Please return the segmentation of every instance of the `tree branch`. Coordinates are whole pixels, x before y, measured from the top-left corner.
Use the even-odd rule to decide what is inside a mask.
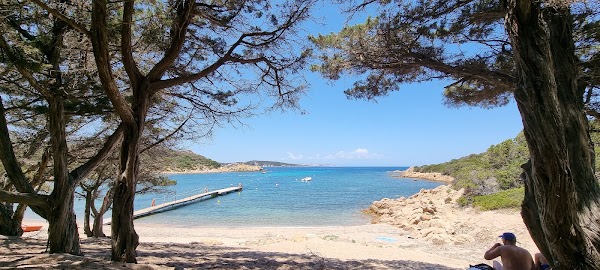
[[[21,168],[16,158],[9,135],[8,127],[7,126],[5,112],[1,95],[0,98],[0,158],[8,177],[15,187],[21,192],[34,193],[34,189],[28,181]]]
[[[189,116],[174,130],[169,134],[160,139],[148,146],[144,148],[139,152],[142,153],[169,139],[170,138],[180,131],[184,126],[191,118],[191,115],[187,115]]]
[[[3,35],[0,35],[0,49],[7,55],[10,60],[15,66],[19,72],[27,81],[30,85],[40,93],[46,97],[50,97],[52,95],[48,89],[39,83],[29,71],[20,63],[19,58],[13,51],[13,50],[10,46],[6,41]]]
[[[187,30],[193,16],[193,12],[195,5],[195,1],[178,1],[179,3],[177,7],[177,16],[175,21],[174,19],[171,29],[171,41],[168,48],[165,52],[165,54],[161,60],[155,65],[147,75],[147,77],[151,83],[160,80],[165,71],[169,68],[178,57],[185,42]]]
[[[74,170],[70,172],[70,176],[71,180],[75,182],[74,184],[76,184],[84,178],[94,169],[102,162],[105,160],[115,147],[121,140],[125,129],[125,125],[121,124],[106,141],[103,146],[96,155],[80,166]]]
[[[108,40],[109,40],[107,31],[108,27],[107,21],[108,13],[106,0],[94,0],[92,7],[92,26],[91,37],[95,61],[102,86],[122,121],[130,125],[134,125],[135,121],[132,110],[125,99],[120,93],[112,73],[112,66],[110,62],[109,47]]]
[[[133,23],[132,21],[134,10],[134,0],[129,0],[124,2],[123,16],[123,20],[121,30],[121,52],[123,59],[123,64],[131,83],[133,89],[138,89],[139,81],[142,75],[135,62],[132,52],[132,27]]]
[[[72,28],[84,34],[89,37],[91,36],[91,32],[87,30],[84,26],[72,20],[63,14],[59,11],[50,7],[41,1],[39,0],[30,0],[34,3],[51,14],[53,16],[63,21],[69,25]]]
[[[48,195],[35,194],[29,193],[24,193],[12,192],[0,190],[0,201],[11,203],[17,203],[26,204],[32,206],[47,206],[47,202],[49,197]]]

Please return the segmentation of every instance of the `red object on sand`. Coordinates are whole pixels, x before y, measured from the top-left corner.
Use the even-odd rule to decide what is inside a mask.
[[[40,225],[22,225],[21,227],[23,230],[23,232],[31,232],[40,230],[43,227]]]

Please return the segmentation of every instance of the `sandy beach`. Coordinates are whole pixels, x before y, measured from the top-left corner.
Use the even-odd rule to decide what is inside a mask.
[[[110,240],[87,238],[81,233],[84,256],[44,253],[47,236],[47,225],[39,232],[25,233],[22,238],[1,237],[0,256],[0,268],[5,269],[205,269],[441,269],[465,269],[468,265],[484,262],[483,253],[498,240],[498,235],[505,231],[516,232],[519,244],[534,253],[537,249],[528,234],[518,212],[514,210],[480,212],[474,209],[451,206],[439,211],[456,229],[446,235],[448,239],[455,239],[457,234],[466,235],[462,241],[442,241],[438,238],[424,237],[423,228],[418,227],[404,228],[384,223],[355,226],[311,227],[168,227],[150,224],[136,224],[141,243],[138,248],[138,264],[110,263]],[[110,232],[110,228],[106,227],[105,232]]]

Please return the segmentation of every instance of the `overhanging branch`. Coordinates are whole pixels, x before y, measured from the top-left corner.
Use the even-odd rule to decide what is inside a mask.
[[[49,197],[50,196],[46,195],[27,193],[10,192],[8,191],[0,190],[0,201],[11,203],[17,203],[26,204],[32,206],[47,206],[47,202]]]

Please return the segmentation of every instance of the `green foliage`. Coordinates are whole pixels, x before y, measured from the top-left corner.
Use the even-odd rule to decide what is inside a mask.
[[[169,150],[161,149],[160,159],[154,159],[153,163],[154,162],[158,162],[160,167],[163,171],[170,170],[178,171],[212,169],[218,168],[222,165],[215,161],[194,153],[190,151],[181,151]]]
[[[491,210],[509,208],[518,208],[520,207],[524,197],[524,187],[512,189],[504,190],[493,194],[487,195],[482,195],[473,197],[473,206],[482,210]]]
[[[489,147],[486,152],[479,154],[474,154],[444,163],[418,167],[414,169],[421,172],[437,172],[451,176],[456,179],[453,185],[456,189],[465,188],[467,196],[489,194],[499,191],[523,186],[520,179],[521,168],[519,167],[526,162],[528,158],[528,148],[523,133],[519,133],[516,138],[507,140],[499,144]]]
[[[520,206],[523,196],[523,184],[520,177],[522,171],[521,165],[527,162],[529,154],[524,134],[520,132],[514,139],[510,139],[488,148],[486,152],[478,154],[474,154],[444,163],[415,167],[416,172],[437,172],[452,176],[455,180],[452,185],[456,189],[465,188],[465,195],[456,201],[461,206],[473,205],[485,210],[515,207]],[[591,138],[595,145],[596,162],[595,166],[597,173],[600,167],[600,133],[591,131]],[[590,121],[590,130],[600,130],[600,123],[596,121]]]
[[[457,204],[464,207],[465,206],[466,206],[470,204],[469,198],[467,197],[463,196],[457,199]]]

